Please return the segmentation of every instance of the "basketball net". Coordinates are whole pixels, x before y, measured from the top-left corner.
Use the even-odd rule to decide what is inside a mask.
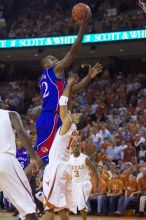
[[[143,2],[143,0],[139,0],[139,4],[140,6],[144,11],[146,14],[146,3]]]

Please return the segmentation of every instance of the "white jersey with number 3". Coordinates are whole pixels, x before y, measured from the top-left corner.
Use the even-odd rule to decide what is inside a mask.
[[[89,180],[89,169],[86,165],[86,160],[87,156],[85,154],[81,153],[79,157],[74,157],[74,155],[71,155],[69,161],[70,166],[71,164],[72,174],[72,181],[75,182],[79,182],[87,180]]]
[[[92,187],[91,182],[89,178],[89,169],[86,164],[86,160],[87,156],[81,153],[79,157],[75,157],[72,155],[70,156],[69,163],[71,165],[72,181],[72,206],[71,211],[75,213],[77,213],[77,208],[79,211],[85,208],[87,208],[86,203],[88,199],[91,192]]]

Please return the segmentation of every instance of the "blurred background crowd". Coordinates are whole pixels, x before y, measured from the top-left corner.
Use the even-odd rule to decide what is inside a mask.
[[[88,212],[92,214],[103,215],[111,215],[136,214],[140,216],[144,215],[146,203],[146,76],[145,72],[140,65],[134,71],[134,66],[131,70],[126,64],[124,73],[120,68],[111,69],[105,67],[103,73],[89,84],[86,88],[73,96],[73,112],[86,112],[88,121],[87,127],[80,132],[82,142],[81,147],[83,152],[86,152],[86,146],[90,146],[97,150],[89,156],[94,163],[98,171],[99,177],[99,183],[96,189],[94,178],[91,178],[93,187],[91,195],[88,202]],[[0,0],[0,39],[9,38],[36,37],[41,37],[57,35],[69,35],[77,33],[78,27],[71,18],[71,10],[74,5],[80,1],[76,0],[69,1],[63,0],[54,1],[48,0],[14,0]],[[22,116],[23,122],[26,129],[32,140],[33,147],[35,145],[36,135],[35,122],[41,110],[41,99],[39,86],[37,78],[33,71],[26,74],[25,69],[20,71],[13,77],[9,71],[4,75],[0,74],[0,96],[5,102],[6,108],[19,112]],[[145,28],[146,24],[145,19],[145,15],[138,5],[138,0],[122,0],[118,1],[112,0],[98,0],[94,1],[86,0],[84,2],[90,5],[93,15],[87,27],[87,33],[133,30]],[[19,142],[17,144],[18,149],[17,153],[17,157],[24,169],[29,162],[28,155]],[[31,183],[34,195],[40,191],[42,187],[42,172],[36,177],[32,178]],[[0,209],[10,210],[14,210],[8,199],[0,192]],[[82,79],[88,71],[88,65],[84,65],[78,72]],[[42,204],[36,199],[39,212],[43,212]],[[131,212],[128,210],[135,210]]]
[[[80,133],[82,141],[82,151],[91,143],[96,147],[96,153],[90,156],[98,170],[100,179],[100,183],[97,190],[94,186],[94,178],[93,181],[93,191],[88,204],[89,208],[89,212],[99,214],[106,214],[110,215],[117,211],[122,212],[126,212],[130,205],[134,204],[133,206],[139,214],[139,208],[140,196],[145,195],[146,191],[146,117],[146,75],[143,73],[134,74],[114,73],[105,68],[103,73],[95,80],[91,82],[84,90],[73,96],[73,112],[86,112],[88,120],[88,126]],[[37,81],[20,80],[13,82],[1,82],[0,87],[0,95],[9,109],[15,110],[21,113],[23,118],[23,122],[26,128],[28,133],[31,137],[34,146],[36,138],[35,123],[37,118],[41,110],[41,99],[40,92]],[[127,202],[122,211],[121,211],[122,203],[124,206],[124,196],[127,189],[130,191],[128,191]],[[87,75],[87,66],[78,74],[81,76]],[[118,203],[120,208],[118,209]]]
[[[72,20],[71,15],[72,6],[79,2],[78,0],[67,1],[63,0],[58,0],[53,2],[50,0],[34,0],[30,1],[28,0],[24,1],[20,0],[12,0],[8,1],[2,0],[0,2],[0,39],[5,38],[12,38],[35,37],[41,37],[57,35],[66,35],[73,34],[77,33],[77,27]],[[99,0],[93,1],[85,0],[84,3],[89,3],[92,11],[93,15],[88,25],[88,33],[104,32],[113,31],[121,31],[138,29],[145,28],[145,16],[143,12],[138,5],[138,1],[132,0],[123,0],[119,1],[109,0]]]

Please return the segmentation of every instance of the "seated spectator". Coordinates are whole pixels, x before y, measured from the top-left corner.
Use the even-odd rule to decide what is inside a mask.
[[[110,214],[114,213],[117,209],[117,203],[123,192],[124,188],[123,182],[120,180],[118,174],[114,173],[111,180],[109,180],[108,185],[108,191],[107,195],[109,199],[109,212]]]
[[[108,172],[104,169],[102,162],[98,163],[97,169],[99,177],[100,178],[101,178],[107,183],[109,180],[109,176]]]
[[[131,159],[132,167],[133,173],[136,177],[137,176],[139,169],[139,164],[137,162],[137,157],[133,156]]]
[[[136,156],[136,152],[135,148],[130,144],[132,143],[128,143],[127,146],[126,150],[125,148],[124,151],[124,159],[123,157],[124,162],[130,162],[132,157],[135,156]]]
[[[106,198],[107,190],[107,182],[106,182],[101,178],[100,177],[99,182],[97,189],[97,193],[94,195],[97,197],[95,197],[97,200],[97,214],[100,215],[106,214],[108,212],[107,207],[107,196]]]
[[[93,127],[91,132],[92,142],[96,144],[98,150],[100,150],[102,145],[104,142],[103,143],[103,138],[101,134],[98,133],[96,128],[94,127]]]
[[[103,215],[108,212],[107,207],[107,199],[106,195],[107,191],[107,184],[101,177],[99,180],[99,183],[96,190],[93,192],[92,193],[89,198],[87,205],[88,205],[89,212],[90,212],[92,208],[92,204],[93,200],[96,201],[96,214],[99,215]]]
[[[130,162],[126,162],[128,163],[125,163],[125,170],[121,173],[119,177],[122,182],[123,182],[124,186],[125,186],[125,185],[128,180],[129,176],[133,173],[132,164]]]
[[[115,214],[122,215],[125,213],[130,203],[134,201],[138,201],[139,196],[140,192],[141,192],[139,183],[136,181],[136,177],[135,176],[131,174],[129,177],[129,178],[126,184],[125,185],[125,195],[120,198],[119,197],[118,204],[118,208],[116,212],[115,213]]]
[[[104,161],[106,160],[107,156],[104,148],[101,148],[101,149],[97,155],[97,162]]]
[[[134,146],[135,146],[137,155],[139,154],[141,144],[145,142],[145,138],[140,135],[141,134],[137,134],[135,135]]]
[[[144,212],[146,204],[146,168],[143,168],[142,173],[143,176],[141,178],[140,177],[138,181],[141,189],[140,200],[139,208],[140,216],[144,216]]]
[[[139,164],[143,164],[142,163],[146,162],[146,147],[143,143],[140,147],[140,150],[138,156],[138,160]]]
[[[113,161],[116,163],[118,162],[118,160],[122,159],[122,151],[124,151],[124,149],[128,146],[122,145],[124,146],[120,145],[116,146],[116,142],[114,141],[113,140],[112,144],[113,145],[106,150],[107,156],[112,156]]]
[[[109,179],[111,180],[113,176],[114,172],[115,174],[116,164],[113,162],[112,161],[109,165],[109,170],[107,171],[109,175]]]
[[[106,124],[104,124],[101,126],[101,130],[99,130],[99,133],[102,137],[103,138],[111,139],[112,137],[112,136],[109,130],[107,129]]]

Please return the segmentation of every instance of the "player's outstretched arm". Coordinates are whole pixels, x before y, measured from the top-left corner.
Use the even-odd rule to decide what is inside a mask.
[[[21,142],[21,143],[26,150],[28,151],[30,158],[34,161],[36,162],[32,162],[32,165],[34,169],[34,172],[37,172],[38,168],[38,158],[32,147],[31,142],[25,129],[22,123],[20,115],[16,112],[9,112],[10,119],[13,127],[15,129],[18,136],[18,138]]]
[[[72,91],[74,92],[74,93],[79,91],[83,89],[88,84],[90,80],[94,78],[99,74],[102,72],[103,67],[100,63],[96,63],[96,65],[92,67],[90,65],[89,68],[87,76],[84,77],[80,82],[75,85],[74,86]]]
[[[69,114],[68,104],[69,98],[70,97],[73,85],[78,81],[78,75],[74,74],[71,73],[71,74],[68,79],[67,84],[59,101],[60,111],[59,110],[60,116],[62,123],[60,134],[62,135],[66,133],[70,128],[72,123],[71,116]]]
[[[87,156],[86,161],[86,165],[94,174],[96,178],[96,182],[98,183],[98,174],[96,170],[96,168]]]
[[[76,57],[77,53],[79,50],[81,46],[82,42],[86,27],[88,19],[86,17],[84,20],[79,23],[80,27],[77,38],[75,42],[72,46],[70,50],[62,60],[57,63],[54,70],[57,77],[61,77],[63,74],[65,69],[71,65]]]

